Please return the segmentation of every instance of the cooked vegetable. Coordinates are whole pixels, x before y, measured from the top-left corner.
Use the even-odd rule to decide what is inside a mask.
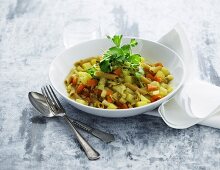
[[[108,36],[108,38],[112,41],[114,45],[106,51],[104,52],[103,56],[92,57],[92,58],[81,60],[75,63],[75,68],[72,68],[64,81],[66,86],[67,92],[71,98],[82,104],[105,109],[124,109],[143,106],[156,101],[168,95],[173,89],[168,83],[173,80],[173,77],[168,69],[160,62],[152,63],[147,62],[138,54],[133,54],[131,49],[139,44],[135,39],[131,39],[129,43],[122,45],[122,35],[116,35],[112,37]]]
[[[113,75],[115,74],[105,73],[101,71],[96,71],[95,74],[96,77],[103,77],[107,79],[114,80],[119,76]]]
[[[76,91],[78,94],[82,92],[85,87],[85,85],[81,84],[79,84],[79,85],[76,90]]]

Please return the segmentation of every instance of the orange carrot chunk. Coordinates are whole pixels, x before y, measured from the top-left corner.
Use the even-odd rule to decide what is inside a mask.
[[[81,84],[80,83],[76,90],[77,93],[81,93],[85,87],[85,85]]]
[[[106,89],[106,95],[108,96],[113,94],[113,91],[108,89],[107,91]]]
[[[126,103],[123,103],[121,108],[123,109],[127,109],[128,107]]]
[[[154,80],[154,76],[152,74],[148,73],[146,76],[146,78],[148,78],[152,80]]]
[[[100,96],[102,92],[103,91],[99,89],[95,89],[93,90],[94,94],[95,94]]]
[[[155,75],[154,80],[158,82],[162,82],[162,79],[160,77],[156,77]]]
[[[112,103],[113,101],[113,99],[109,96],[107,96],[106,99],[109,103]]]
[[[116,71],[115,69],[113,73],[117,75],[118,76],[120,76],[122,72],[121,68],[117,68]]]
[[[147,87],[148,92],[149,91],[153,91],[158,89],[158,87],[154,85],[148,84]]]
[[[159,62],[154,64],[156,65],[154,66],[159,66],[163,67],[163,64]]]
[[[73,78],[72,76],[72,85],[76,85],[77,83],[78,79],[75,75]]]
[[[123,103],[116,101],[116,103],[115,103],[119,108],[120,109],[127,109],[128,107],[129,106],[125,103]]]
[[[161,96],[159,95],[155,95],[151,97],[151,102],[157,101],[157,100],[161,99]]]
[[[91,79],[87,81],[87,86],[91,87],[95,87],[98,83],[99,82],[95,79]]]

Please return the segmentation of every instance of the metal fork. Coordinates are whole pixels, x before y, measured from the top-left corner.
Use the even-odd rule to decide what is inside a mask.
[[[49,85],[41,88],[41,90],[44,96],[49,107],[55,116],[63,117],[65,121],[69,124],[75,134],[78,141],[84,150],[89,160],[94,160],[99,159],[100,155],[83,137],[76,128],[74,124],[71,123],[71,121],[66,115],[65,109],[63,107],[56,96],[51,86]]]

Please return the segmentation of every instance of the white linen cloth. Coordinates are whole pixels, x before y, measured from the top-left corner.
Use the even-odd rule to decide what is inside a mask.
[[[162,104],[159,109],[159,115],[157,111],[146,113],[147,114],[157,116],[161,116],[167,125],[173,128],[181,129],[190,127],[198,123],[199,124],[216,128],[220,128],[220,87],[211,84],[197,79],[195,72],[191,69],[193,68],[192,55],[191,49],[188,42],[183,30],[180,25],[176,25],[173,29],[161,38],[158,42],[170,48],[179,54],[182,58],[185,64],[186,68],[186,75],[185,82],[183,86],[175,96],[174,98],[170,99],[170,101]]]

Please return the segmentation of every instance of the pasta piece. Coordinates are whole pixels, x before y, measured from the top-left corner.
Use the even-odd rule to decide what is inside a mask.
[[[83,63],[82,66],[84,70],[87,70],[92,67],[91,63],[89,62],[85,62],[87,63]]]
[[[103,103],[106,107],[107,106],[108,109],[117,109],[117,106],[112,103],[107,102],[109,101],[103,100],[102,105]]]
[[[122,84],[114,86],[113,85],[112,89],[118,92],[122,95],[126,89],[126,86]]]
[[[132,102],[134,99],[134,95],[128,93],[126,96],[126,100],[131,103],[132,103]]]
[[[102,103],[97,100],[97,101],[94,102],[94,106],[98,108],[104,108],[105,107]]]
[[[136,107],[144,106],[145,105],[149,103],[148,101],[140,101],[136,103]]]
[[[92,60],[90,61],[92,65],[96,64],[97,59],[95,57],[94,59],[90,59]]]
[[[86,72],[78,72],[79,82],[83,82],[81,83],[86,84],[88,83],[86,82],[92,78],[92,76]]]
[[[118,77],[117,75],[103,72],[101,71],[96,71],[95,74],[96,77],[103,77],[107,79],[114,80]]]
[[[99,57],[89,57],[91,58],[87,58],[79,61],[74,64],[75,66],[79,66],[80,64],[80,66],[85,63],[90,62],[90,60],[98,58]]]
[[[163,81],[165,77],[164,73],[163,72],[159,70],[156,74],[155,76],[161,78],[162,80]]]
[[[161,70],[164,74],[166,76],[167,76],[171,73],[169,71],[166,67],[162,67]]]
[[[173,80],[174,78],[172,75],[168,75],[167,78],[169,81]]]
[[[69,94],[71,98],[78,99],[82,99],[75,91],[75,89],[71,90]]]
[[[127,99],[122,98],[121,99],[120,97],[119,102],[124,103],[128,102],[125,100]]]
[[[133,92],[130,88],[126,88],[125,92],[126,94],[131,93],[129,94],[134,94],[134,90]]]
[[[130,74],[129,70],[127,69],[123,69],[122,72],[124,76],[129,76]]]
[[[70,93],[73,88],[71,84],[69,84],[66,88],[67,92]]]
[[[82,67],[81,66],[77,66],[76,69],[78,71],[84,71]]]
[[[161,86],[159,90],[159,93],[162,97],[166,96],[168,92],[166,88],[165,90],[165,88]]]
[[[157,95],[161,92],[158,90],[154,90],[156,91],[151,91],[150,94],[152,96]]]
[[[145,82],[143,83],[147,84],[151,83],[151,81],[143,76],[140,77],[140,78],[142,82]]]
[[[89,103],[84,100],[80,99],[76,99],[76,102],[86,105],[89,105],[87,104]]]
[[[119,108],[115,105],[111,103],[110,103],[108,107],[106,108],[109,109],[116,109]]]
[[[104,89],[103,91],[102,89],[101,97],[103,97],[103,99],[106,95],[107,91]]]
[[[134,83],[134,77],[132,76],[125,76],[124,78],[125,82],[130,83]]]
[[[155,67],[151,67],[150,70],[151,71],[156,74],[162,67],[163,66],[157,66]]]
[[[105,78],[101,77],[99,82],[97,88],[101,90],[104,90],[105,86],[106,80]]]
[[[156,81],[151,82],[150,84],[155,86],[160,87],[160,83]]]
[[[145,70],[149,70],[150,69],[150,65],[149,65],[146,63],[141,63],[141,65]]]
[[[161,86],[167,89],[168,88],[168,84],[165,83],[161,83]]]
[[[147,101],[148,103],[152,102],[144,96],[142,95],[140,95],[140,100],[143,101]]]
[[[169,86],[168,85],[167,92],[169,93],[173,91],[173,87]]]
[[[134,85],[129,83],[125,83],[125,87],[126,86],[131,89],[131,90],[140,92],[142,94],[147,94],[147,91],[141,89]]]
[[[71,70],[64,81],[64,82],[66,85],[70,84],[70,83],[72,79],[72,75],[74,74],[75,70],[76,69],[71,69]]]
[[[112,98],[117,101],[118,99],[119,101],[120,96],[118,92],[114,92],[116,93],[113,93]]]

